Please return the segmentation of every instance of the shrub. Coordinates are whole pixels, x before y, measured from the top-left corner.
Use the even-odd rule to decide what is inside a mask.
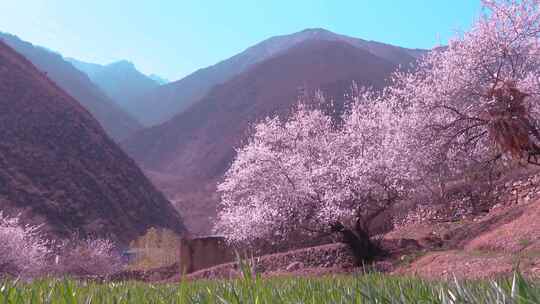
[[[50,252],[48,248],[48,243],[39,232],[40,226],[26,225],[20,224],[19,217],[10,218],[5,216],[0,211],[0,276],[33,276],[41,273],[43,270]]]
[[[117,272],[122,268],[121,257],[114,244],[111,240],[99,238],[91,238],[80,240],[74,238],[70,240],[62,242],[59,247],[59,252],[56,259],[54,273],[62,275],[90,276],[97,275],[108,275]]]

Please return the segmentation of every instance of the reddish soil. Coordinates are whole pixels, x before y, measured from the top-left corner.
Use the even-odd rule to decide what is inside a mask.
[[[392,273],[399,274],[416,275],[428,278],[449,278],[453,277],[473,279],[478,278],[487,278],[511,274],[518,266],[520,271],[527,275],[540,276],[540,223],[538,219],[540,215],[540,200],[532,203],[509,206],[494,209],[484,216],[462,222],[456,223],[433,225],[431,229],[429,225],[418,225],[390,233],[387,237],[415,236],[421,239],[423,235],[438,235],[445,239],[445,246],[448,250],[425,253],[411,263],[403,263]]]
[[[401,266],[392,274],[405,275],[412,275],[430,279],[451,279],[454,277],[472,279],[491,278],[503,275],[507,275],[512,272],[512,261],[510,257],[502,255],[477,255],[473,253],[458,251],[446,251],[442,252],[435,252],[426,254],[410,264]]]

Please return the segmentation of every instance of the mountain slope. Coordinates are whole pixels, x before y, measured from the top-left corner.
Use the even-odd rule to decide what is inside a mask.
[[[109,236],[125,244],[152,226],[166,227],[178,232],[186,231],[180,217],[163,195],[154,188],[133,161],[109,138],[96,120],[74,99],[36,68],[28,60],[0,41],[0,139],[0,211],[12,214],[21,213],[24,222],[45,223],[45,230],[52,235],[65,236],[75,233]]]
[[[98,120],[112,138],[118,141],[123,140],[141,127],[139,123],[129,115],[123,111],[112,101],[94,84],[90,80],[85,74],[75,68],[58,54],[52,52],[40,47],[35,46],[14,36],[0,32],[0,40],[2,40],[33,63],[38,69],[46,73],[48,77],[58,84],[61,88],[81,103],[81,105],[91,112],[94,117]]]
[[[68,59],[76,68],[86,73],[91,80],[120,107],[125,111],[129,113],[138,120],[145,118],[137,116],[141,114],[134,111],[132,102],[140,96],[156,88],[161,84],[157,81],[143,74],[135,68],[134,64],[125,60],[116,62],[106,65],[101,65],[79,61],[74,59]]]
[[[257,64],[306,41],[341,41],[362,49],[378,57],[386,60],[394,64],[407,64],[423,54],[425,50],[417,50],[407,49],[381,43],[359,39],[337,34],[323,29],[310,29],[292,34],[273,37],[247,49],[241,53],[217,64],[197,71],[180,80],[164,85],[133,101],[137,115],[142,123],[148,125],[153,125],[161,123],[171,118],[176,114],[181,112],[206,95],[211,88],[228,80]]]
[[[376,56],[369,52],[341,41],[314,40],[301,43],[291,49],[261,63],[221,85],[216,86],[210,93],[185,111],[167,122],[158,126],[142,130],[122,144],[125,148],[144,168],[153,172],[152,176],[175,175],[178,179],[167,182],[157,178],[153,180],[159,184],[165,183],[178,185],[176,190],[184,196],[190,191],[202,191],[195,200],[211,195],[214,182],[224,173],[235,155],[234,148],[240,145],[248,133],[251,124],[271,114],[286,114],[296,102],[300,89],[304,88],[310,91],[320,88],[339,105],[343,103],[343,95],[350,87],[353,80],[360,85],[368,85],[381,88],[385,83],[385,79],[396,67],[395,63]],[[213,208],[201,205],[193,208]],[[194,230],[201,228],[198,223]]]

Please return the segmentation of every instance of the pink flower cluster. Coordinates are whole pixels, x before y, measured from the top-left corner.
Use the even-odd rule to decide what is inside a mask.
[[[56,259],[55,264],[54,271],[60,274],[65,274],[85,276],[92,275],[98,275],[102,276],[111,274],[121,270],[122,263],[118,252],[114,243],[108,239],[96,238],[89,238],[82,240],[77,240],[65,241],[60,245],[59,254]]]
[[[48,242],[42,239],[38,231],[41,226],[21,225],[18,218],[11,218],[4,216],[0,211],[0,275],[5,274],[16,276],[31,276],[35,274],[39,274],[46,266],[47,259],[50,253]]]
[[[255,126],[255,133],[246,145],[238,150],[236,158],[218,189],[221,194],[221,207],[216,232],[226,235],[230,241],[247,242],[260,238],[271,239],[281,239],[292,231],[321,232],[336,221],[347,222],[355,220],[359,214],[390,203],[404,188],[402,182],[413,170],[406,154],[395,147],[403,146],[402,121],[391,105],[381,100],[369,91],[354,93],[353,107],[341,117],[339,125],[318,106],[301,103],[288,120],[283,121],[276,117],[266,119]],[[325,103],[321,98],[318,103]]]

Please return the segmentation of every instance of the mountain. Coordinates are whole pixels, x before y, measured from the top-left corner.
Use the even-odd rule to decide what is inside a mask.
[[[140,123],[122,110],[109,98],[83,73],[74,67],[61,56],[42,47],[35,46],[18,38],[18,37],[0,32],[0,40],[2,40],[33,63],[40,70],[46,73],[49,78],[55,82],[65,91],[81,103],[101,124],[110,136],[117,141],[122,140],[129,136],[141,127]]]
[[[286,115],[295,103],[301,90],[312,91],[319,88],[339,106],[343,104],[344,95],[355,80],[358,84],[380,88],[386,84],[385,80],[398,66],[397,62],[378,56],[363,48],[359,48],[344,41],[334,41],[315,39],[305,41],[258,64],[228,81],[215,87],[199,101],[167,122],[160,125],[142,130],[123,143],[124,148],[144,168],[150,172],[155,182],[173,195],[175,191],[186,200],[201,201],[212,195],[214,182],[220,178],[230,164],[235,154],[235,150],[246,138],[253,123],[271,114]],[[198,218],[202,224],[193,223],[195,231],[206,232],[207,227],[211,226],[206,220]],[[191,206],[183,210],[191,212],[197,208],[213,208],[206,206]],[[176,185],[176,189],[171,189],[171,185]],[[415,59],[409,57],[409,63]],[[185,216],[191,220],[193,216]],[[200,194],[194,196],[194,191]]]
[[[45,231],[51,235],[65,237],[75,233],[108,236],[124,244],[145,232],[150,227],[165,227],[181,233],[186,231],[179,215],[161,193],[155,189],[137,166],[105,133],[98,121],[71,96],[62,90],[57,84],[46,77],[47,73],[41,72],[28,60],[0,40],[0,139],[0,211],[11,215],[20,213],[24,223],[43,223]]]
[[[409,63],[426,51],[422,50],[407,49],[377,42],[364,40],[337,34],[323,29],[309,29],[293,34],[273,37],[259,43],[228,59],[209,67],[201,69],[180,80],[159,87],[133,101],[136,115],[144,125],[154,125],[164,122],[183,111],[206,95],[215,85],[220,84],[245,71],[255,65],[295,46],[302,42],[318,40],[323,41],[341,41],[362,49],[378,57],[397,65]]]
[[[91,79],[92,79],[94,75],[98,73],[104,69],[104,66],[99,64],[93,63],[84,62],[73,58],[68,57],[64,59],[73,65],[73,66],[79,70],[84,73]]]
[[[159,76],[155,74],[151,74],[147,76],[153,80],[159,85],[163,85],[169,83],[169,80],[166,79]]]
[[[88,75],[91,80],[95,84],[120,107],[125,111],[129,113],[138,120],[144,119],[144,116],[141,117],[139,112],[133,110],[133,100],[159,86],[166,81],[155,75],[147,76],[137,70],[133,63],[123,60],[106,65],[102,65],[80,61],[72,58],[67,59],[75,67]]]

